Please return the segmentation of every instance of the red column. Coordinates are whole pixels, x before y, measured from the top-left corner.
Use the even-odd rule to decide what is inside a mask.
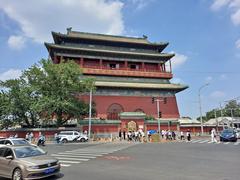
[[[126,61],[125,60],[124,65],[125,69],[128,69],[128,62]]]
[[[142,62],[142,70],[146,71],[145,70],[145,64],[146,63]]]
[[[100,59],[100,67],[102,70],[102,59]]]
[[[54,55],[53,63],[56,64],[58,63],[58,60],[56,55]]]
[[[161,65],[162,64],[158,63],[158,70],[161,71]]]
[[[84,68],[83,67],[84,63],[84,60],[82,56],[80,59],[80,67]]]

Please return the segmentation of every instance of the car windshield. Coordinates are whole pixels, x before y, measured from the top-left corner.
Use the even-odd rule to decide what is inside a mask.
[[[60,135],[72,135],[72,132],[60,132],[59,136]]]
[[[14,149],[16,157],[18,158],[22,158],[36,156],[44,155],[45,153],[46,152],[41,149],[37,147],[32,146],[28,146],[26,147],[22,147],[16,148]]]
[[[30,143],[28,141],[24,140],[20,140],[22,139],[18,140],[12,140],[13,144],[16,145],[28,145]]]
[[[221,133],[227,134],[228,133],[234,133],[234,131],[232,130],[225,130]]]

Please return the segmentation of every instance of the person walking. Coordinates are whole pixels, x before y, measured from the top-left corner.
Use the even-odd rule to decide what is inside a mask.
[[[182,130],[180,133],[180,139],[183,140],[184,140],[184,134]]]
[[[216,131],[215,128],[212,128],[211,133],[211,142],[214,143],[214,142],[217,143],[216,135]]]
[[[187,141],[191,141],[191,135],[190,130],[188,130],[186,135],[187,137]]]
[[[120,129],[119,134],[119,139],[121,142],[122,138],[122,131]]]

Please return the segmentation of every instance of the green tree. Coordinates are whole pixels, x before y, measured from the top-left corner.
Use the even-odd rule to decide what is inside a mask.
[[[40,60],[40,66],[36,65],[33,66],[23,73],[22,78],[26,80],[29,84],[35,91],[35,95],[41,97],[39,102],[36,107],[41,110],[41,119],[51,119],[55,116],[57,121],[57,126],[61,126],[69,120],[73,118],[78,119],[88,115],[88,105],[78,98],[83,93],[89,92],[93,87],[94,82],[93,79],[87,78],[82,78],[82,72],[78,65],[72,61],[67,62],[58,64],[54,64],[48,60]],[[93,108],[93,115],[95,111]]]
[[[77,64],[71,61],[59,64],[53,64],[51,61],[42,59],[39,63],[24,71],[22,75],[19,79],[5,81],[0,84],[3,89],[0,96],[0,111],[1,119],[11,119],[7,122],[12,122],[20,124],[24,124],[28,127],[35,127],[43,122],[39,120],[49,120],[56,119],[56,126],[61,126],[69,120],[72,119],[80,119],[88,115],[89,110],[89,106],[82,100],[78,97],[83,93],[86,93],[93,89],[94,80],[89,78],[83,78],[81,70]],[[94,105],[91,112],[95,113]]]
[[[1,101],[2,117],[2,122],[4,127],[9,125],[18,124],[24,124],[28,126],[29,127],[35,127],[38,118],[38,114],[36,108],[35,109],[35,104],[37,100],[36,98],[32,96],[32,91],[31,87],[27,86],[25,81],[21,79],[15,79],[11,80],[8,80],[4,82],[1,82],[1,86],[5,88],[2,90],[1,95]]]

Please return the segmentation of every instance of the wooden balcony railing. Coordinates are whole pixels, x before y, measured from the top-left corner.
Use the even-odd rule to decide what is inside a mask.
[[[164,78],[171,79],[172,77],[172,73],[170,72],[160,72],[159,70],[141,69],[120,68],[115,68],[111,69],[108,67],[102,67],[102,68],[95,66],[86,66],[86,64],[83,68],[83,74],[99,75],[124,76],[137,77],[141,77],[160,78]]]

